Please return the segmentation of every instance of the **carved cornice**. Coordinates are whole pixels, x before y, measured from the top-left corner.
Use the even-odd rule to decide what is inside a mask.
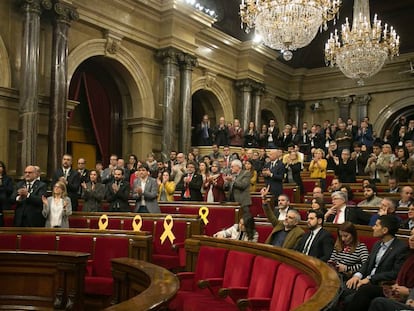
[[[240,90],[241,91],[250,92],[254,92],[259,96],[263,95],[266,91],[265,84],[256,81],[248,78],[247,79],[237,80],[235,83],[236,88]]]
[[[353,97],[353,101],[358,105],[362,106],[364,105],[368,105],[371,99],[371,96],[369,94],[365,94],[363,95],[356,95]]]
[[[183,52],[177,49],[172,47],[170,47],[163,49],[159,50],[155,53],[155,57],[159,60],[164,64],[173,64],[177,65],[182,54],[184,54]]]
[[[56,21],[60,23],[65,23],[69,25],[73,21],[75,21],[79,19],[79,15],[76,8],[75,7],[65,3],[60,2],[56,2],[53,7],[53,12],[55,15]]]
[[[50,0],[20,0],[20,5],[24,12],[34,13],[40,15],[42,12],[42,10],[50,10],[52,7],[52,1]]]
[[[183,70],[192,70],[193,67],[197,67],[198,66],[198,62],[197,57],[194,56],[187,53],[179,53],[177,54],[178,62]]]
[[[347,107],[352,103],[353,99],[351,96],[344,96],[342,97],[334,97],[334,102],[335,102],[341,107]]]

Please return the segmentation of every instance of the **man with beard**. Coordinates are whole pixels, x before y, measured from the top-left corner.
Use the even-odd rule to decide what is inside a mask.
[[[290,202],[289,198],[286,194],[282,194],[278,196],[278,204],[275,208],[274,213],[277,219],[281,221],[285,220],[285,219],[287,216],[288,211],[290,210],[290,205],[289,207]]]
[[[357,206],[360,207],[368,206],[381,207],[382,200],[383,199],[376,196],[377,190],[375,185],[371,184],[364,186],[364,194],[365,200],[359,202]]]
[[[322,212],[318,210],[310,210],[308,213],[307,226],[308,224],[309,231],[303,235],[296,248],[294,249],[296,250],[310,256],[315,257],[325,262],[329,260],[333,250],[334,242],[331,234],[322,227],[323,225],[324,217]]]
[[[110,212],[130,212],[129,204],[128,200],[129,198],[130,186],[128,181],[124,181],[124,172],[122,168],[114,168],[113,178],[114,178],[112,183],[106,183],[106,199],[110,204]]]
[[[267,199],[267,194],[269,190],[269,186],[266,188],[261,189],[262,202],[262,206],[267,217],[269,221],[272,225],[273,229],[271,233],[266,240],[265,244],[268,244],[285,248],[294,249],[296,248],[298,244],[304,233],[303,229],[297,226],[300,220],[300,214],[296,210],[292,209],[287,211],[285,219],[282,221],[277,218],[269,206],[269,202]]]

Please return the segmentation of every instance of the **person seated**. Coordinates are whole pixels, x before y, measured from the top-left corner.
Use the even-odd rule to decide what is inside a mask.
[[[342,184],[338,178],[333,178],[331,182],[331,184],[329,188],[328,187],[328,191],[332,193],[336,191],[340,191],[340,190],[342,186]]]
[[[346,205],[347,197],[346,193],[339,191],[337,191],[331,194],[332,200],[332,207],[328,209],[324,217],[326,222],[331,222],[337,224],[341,224],[345,222],[345,221],[349,221],[355,224],[363,225],[367,225],[370,219],[370,215],[359,208],[353,207],[349,207]]]
[[[390,177],[388,180],[388,187],[387,192],[392,193],[399,193],[400,191],[400,189],[397,178],[395,177]]]
[[[380,240],[374,244],[373,248],[368,260],[346,283],[347,288],[344,293],[345,297],[346,311],[364,311],[368,309],[370,303],[373,298],[383,296],[383,291],[380,284],[385,281],[391,281],[397,279],[399,285],[410,286],[414,286],[414,274],[408,272],[412,267],[413,261],[410,260],[409,268],[403,265],[408,253],[406,242],[399,239],[396,236],[400,224],[394,216],[384,215],[378,218],[373,228],[373,237],[380,238]],[[400,273],[404,270],[404,274]]]
[[[392,215],[397,218],[400,224],[402,222],[401,218],[396,215],[396,203],[393,199],[389,198],[385,198],[381,200],[381,205],[379,209],[377,214],[373,215],[370,220],[368,225],[371,226],[375,225],[376,221],[380,216],[385,215]]]
[[[248,213],[244,213],[240,219],[238,224],[235,224],[229,228],[220,231],[212,235],[217,238],[227,238],[237,240],[253,242],[257,242],[259,237],[258,233],[255,229],[255,225],[254,218]]]
[[[339,190],[347,194],[348,201],[347,202],[347,206],[356,206],[357,204],[353,200],[354,195],[352,190],[350,186],[348,185],[342,185],[341,189]]]
[[[337,237],[332,254],[328,262],[342,277],[344,281],[348,280],[353,274],[357,272],[368,259],[369,253],[366,245],[358,240],[358,234],[355,225],[350,222],[345,222],[339,226],[337,232]]]
[[[371,184],[370,185],[366,185],[364,188],[364,194],[365,200],[359,202],[357,206],[360,207],[368,206],[371,207],[379,207],[381,206],[382,198],[380,198],[376,196],[377,192],[377,189],[375,185]]]
[[[398,202],[398,207],[396,208],[402,207],[406,207],[410,206],[413,201],[412,194],[413,196],[413,188],[409,186],[405,186],[401,189],[400,194],[400,199]]]
[[[325,214],[327,210],[325,204],[325,202],[319,197],[315,197],[317,198],[313,198],[311,204],[311,209],[316,210],[320,210],[325,216]]]
[[[407,229],[412,230],[414,227],[414,203],[412,203],[408,208],[408,215],[407,219],[402,222],[401,227],[403,229]]]

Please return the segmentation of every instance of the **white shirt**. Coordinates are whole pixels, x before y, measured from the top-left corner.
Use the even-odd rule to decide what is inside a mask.
[[[55,200],[54,197],[51,201],[50,212],[50,223],[52,228],[58,226],[60,227],[62,222],[63,206],[63,199]]]

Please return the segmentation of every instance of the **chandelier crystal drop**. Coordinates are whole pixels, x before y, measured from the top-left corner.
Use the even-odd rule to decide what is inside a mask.
[[[248,33],[255,27],[256,35],[260,35],[263,44],[273,49],[281,50],[285,59],[291,57],[293,51],[297,49],[308,45],[315,37],[319,29],[327,29],[327,21],[334,19],[340,7],[341,0],[242,0],[240,6],[241,27]]]
[[[325,62],[332,67],[337,66],[343,73],[346,77],[357,80],[358,85],[364,85],[364,79],[371,77],[381,70],[386,60],[391,59],[399,54],[400,37],[396,33],[392,26],[388,29],[387,23],[382,30],[381,21],[377,19],[377,15],[375,14],[372,26],[369,21],[369,0],[354,0],[354,7],[352,29],[350,27],[348,20],[342,26],[341,36],[343,41],[341,42],[337,29],[330,37],[325,46]]]

